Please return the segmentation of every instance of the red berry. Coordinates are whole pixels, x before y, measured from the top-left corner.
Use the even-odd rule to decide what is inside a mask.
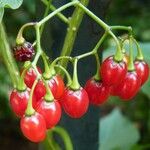
[[[61,117],[61,107],[59,103],[55,100],[52,102],[48,102],[44,100],[43,99],[37,108],[36,111],[38,112],[44,117],[46,124],[47,129],[49,129],[55,126],[59,121]]]
[[[26,61],[31,60],[34,54],[35,54],[34,49],[31,43],[27,42],[25,42],[21,45],[17,45],[16,48],[15,46],[13,50],[15,59],[22,62]]]
[[[33,96],[34,94],[34,100],[38,102],[38,101],[42,99],[42,97],[44,97],[46,93],[46,90],[44,82],[41,80],[40,79],[35,87],[34,92]]]
[[[108,99],[110,91],[110,87],[108,86],[103,84],[103,82],[94,80],[92,77],[91,79],[90,79],[86,82],[85,89],[87,91],[89,98],[91,104],[96,105],[100,105],[102,104]]]
[[[144,61],[140,61],[136,60],[134,63],[136,71],[138,75],[141,79],[141,85],[142,85],[148,80],[149,74],[149,68],[148,64]]]
[[[75,118],[79,118],[81,117],[87,112],[89,104],[89,100],[87,92],[81,87],[80,89],[75,91],[76,90],[72,90],[68,88],[65,90],[63,95],[61,99],[61,103],[65,111],[70,117]]]
[[[119,95],[121,99],[125,100],[129,100],[131,99],[136,95],[140,88],[141,83],[141,79],[140,79],[135,71],[131,71],[133,72],[127,72],[125,79],[116,87],[116,90],[118,90]]]
[[[56,93],[54,95],[55,99],[57,99],[61,98],[62,94],[63,95],[65,88],[64,82],[61,76],[60,75],[56,75],[55,77],[54,75],[54,79],[55,81],[57,86]]]
[[[26,75],[25,73],[24,81],[26,85],[30,88],[32,88],[32,86],[37,76],[37,75],[34,69],[33,68],[29,68],[31,69],[27,70]],[[41,74],[42,72],[40,68],[38,66],[37,68],[39,73]]]
[[[24,115],[21,119],[20,126],[23,133],[26,138],[33,142],[40,142],[44,140],[46,135],[46,124],[44,119],[43,116],[38,113],[36,113],[30,116],[26,116]]]
[[[61,77],[62,76],[56,75],[55,77],[54,75],[51,79],[47,80],[46,80],[54,97],[55,99],[59,99],[62,95],[64,91],[64,86],[65,88],[64,83]],[[43,81],[40,80],[37,84],[34,91],[34,94],[37,100],[37,101],[41,99],[46,93],[46,89],[44,84]]]
[[[24,114],[27,107],[27,105],[29,98],[29,92],[28,90],[22,91],[18,91],[15,89],[14,89],[11,94],[10,97],[10,105],[12,109],[15,113],[17,116],[22,117]]]
[[[111,86],[112,85],[116,85],[118,84],[124,79],[127,72],[127,66],[125,62],[124,61],[118,62],[115,61],[113,57],[114,56],[111,56],[106,59],[105,60],[102,64],[100,71],[101,76],[100,74],[101,78],[102,76],[102,82],[103,80],[104,84]]]

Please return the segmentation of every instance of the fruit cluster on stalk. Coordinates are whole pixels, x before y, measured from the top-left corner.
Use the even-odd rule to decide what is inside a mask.
[[[78,1],[74,1],[63,6],[46,17],[39,22],[26,24],[19,31],[16,42],[17,44],[13,51],[16,61],[24,62],[23,66],[20,70],[20,76],[17,85],[10,94],[10,105],[14,113],[21,118],[20,123],[21,130],[25,137],[34,142],[40,142],[44,140],[46,135],[46,130],[51,129],[59,123],[62,115],[62,108],[70,117],[75,119],[80,118],[86,114],[88,110],[89,104],[99,106],[106,102],[109,96],[119,96],[121,100],[127,101],[132,99],[136,95],[140,88],[147,80],[149,76],[149,67],[144,58],[139,45],[132,35],[132,30],[130,27],[118,26],[114,26],[110,27],[102,21],[90,11],[80,3]],[[100,39],[92,51],[75,57],[67,56],[62,56],[58,57],[50,63],[47,56],[41,47],[40,40],[40,26],[50,19],[52,15],[56,14],[61,10],[70,6],[75,4],[82,9],[91,17],[105,29],[105,33]],[[97,63],[96,70],[96,74],[87,81],[84,87],[81,86],[78,80],[78,61],[83,58],[90,56],[90,55],[94,56]],[[101,65],[99,60],[98,49],[106,38],[110,34],[116,42],[116,54],[110,56],[103,61]],[[23,38],[22,33],[27,26],[34,26],[36,31],[36,43],[33,44],[29,43]],[[120,40],[112,32],[113,29],[118,29],[125,30],[129,32],[127,39]],[[73,76],[71,77],[69,72],[58,61],[66,59],[72,63],[73,67]],[[129,55],[124,52],[123,46],[125,40],[129,40]],[[137,46],[138,54],[134,61],[133,57],[133,50],[132,45],[133,41]],[[44,71],[36,64],[41,56],[44,66]],[[68,81],[65,85],[62,75],[58,73],[60,70],[64,71]],[[36,44],[36,51],[35,53],[34,46]]]

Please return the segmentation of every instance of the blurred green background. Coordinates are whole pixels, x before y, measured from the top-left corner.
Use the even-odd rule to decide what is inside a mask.
[[[99,129],[100,146],[100,150],[126,150],[130,149],[137,150],[150,150],[150,85],[150,81],[148,81],[143,87],[133,101],[129,102],[121,102],[117,97],[111,97],[107,103],[99,108],[101,113],[100,114],[100,125]],[[111,0],[107,9],[105,17],[105,21],[110,25],[130,25],[133,27],[135,36],[140,42],[144,53],[146,61],[150,64],[150,1],[148,0]],[[10,109],[9,104],[9,93],[12,87],[9,75],[3,63],[3,61],[0,57],[0,150],[6,150],[11,148],[13,150],[22,150],[26,149],[31,150],[37,150],[39,145],[28,142],[22,135],[19,129],[19,121],[14,115]],[[20,8],[16,10],[6,9],[3,21],[5,25],[9,41],[11,46],[13,46],[15,42],[15,38],[17,33],[19,29],[24,23],[36,20],[36,0],[25,0]],[[112,41],[110,38],[106,43],[104,49],[108,49],[102,53],[105,58],[112,53],[113,45]],[[34,32],[29,30],[25,35],[31,42],[34,41]],[[116,34],[123,34],[120,32],[116,32]]]

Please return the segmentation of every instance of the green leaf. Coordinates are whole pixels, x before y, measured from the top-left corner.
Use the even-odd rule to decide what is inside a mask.
[[[16,9],[19,7],[20,7],[21,3],[22,5],[23,0],[0,0],[0,7],[5,7],[9,8]]]
[[[134,126],[132,122],[131,122],[124,116],[122,114],[120,110],[121,109],[116,108],[108,115],[100,120],[100,130],[99,134],[100,140],[100,145],[99,150],[112,150],[116,149],[121,150],[130,150],[133,145],[137,143],[140,137],[139,132],[135,126]]]
[[[0,0],[0,21],[1,23],[4,13],[4,7],[13,9],[17,9],[19,6],[20,8],[20,6],[23,2],[23,0]]]

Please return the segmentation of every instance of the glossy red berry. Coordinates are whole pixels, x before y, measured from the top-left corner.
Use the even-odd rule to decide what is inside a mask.
[[[15,59],[22,62],[26,61],[31,60],[33,56],[35,53],[34,49],[31,43],[27,42],[25,42],[21,45],[16,45],[18,46],[14,47],[13,51]]]
[[[87,112],[89,104],[89,100],[87,92],[81,87],[79,90],[75,90],[77,91],[68,88],[66,89],[61,99],[61,103],[65,111],[70,117],[75,118],[79,118],[81,117]]]
[[[48,102],[44,100],[43,99],[37,108],[36,111],[38,112],[44,117],[46,124],[47,129],[49,129],[53,127],[57,124],[58,124],[59,121],[61,117],[61,107],[59,103],[55,100],[51,102]]]
[[[28,90],[22,91],[18,91],[15,89],[14,89],[11,94],[10,97],[10,105],[12,109],[17,116],[22,117],[24,114],[27,107],[28,102],[29,98],[29,92]]]
[[[44,120],[43,116],[36,112],[36,113],[30,116],[25,116],[25,115],[21,118],[21,122],[20,123],[21,130],[26,138],[33,142],[40,142],[44,140],[46,135],[46,127],[45,118]]]
[[[104,103],[108,98],[110,94],[110,87],[106,85],[104,85],[102,81],[97,81],[92,78],[90,79],[86,82],[85,89],[87,91],[89,98],[91,104],[96,105],[100,105]]]
[[[33,68],[29,68],[31,69],[27,70],[26,75],[25,73],[24,81],[26,85],[30,88],[32,88],[32,86],[37,76],[37,75],[34,69]],[[38,71],[41,75],[42,72],[40,68],[38,66],[37,68]]]
[[[149,68],[148,64],[144,61],[140,61],[136,60],[134,63],[135,68],[137,73],[139,77],[140,79],[141,77],[141,85],[142,85],[148,80],[149,74]]]
[[[65,88],[64,83],[61,77],[62,76],[56,75],[55,77],[54,75],[51,79],[47,80],[47,82],[53,95],[55,99],[59,99],[62,95],[64,91],[64,86]],[[37,100],[37,101],[43,97],[44,97],[44,96],[46,93],[46,88],[43,82],[43,81],[40,80],[37,84],[34,91],[34,94]]]
[[[56,93],[54,95],[55,99],[57,99],[61,98],[62,94],[63,95],[65,88],[64,82],[61,76],[57,74],[58,75],[54,76],[54,79],[56,83],[57,88],[56,89]]]
[[[118,90],[119,95],[121,99],[125,100],[129,100],[131,99],[136,95],[140,88],[141,84],[141,79],[140,79],[135,71],[130,71],[132,72],[127,72],[125,79],[116,87],[116,90]]]
[[[109,57],[102,63],[100,71],[100,75],[102,78],[103,83],[109,86],[116,85],[118,84],[124,79],[127,72],[127,66],[125,62],[124,61],[118,62],[115,61],[113,57],[114,56],[111,56]]]

